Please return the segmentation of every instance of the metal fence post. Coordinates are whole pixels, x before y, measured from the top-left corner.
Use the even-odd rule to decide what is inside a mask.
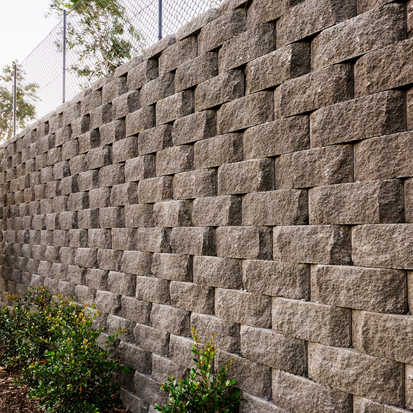
[[[14,72],[13,91],[13,136],[17,135],[16,134],[17,114],[17,66],[18,65],[14,64]]]
[[[66,27],[67,29],[66,22],[66,10],[64,10],[63,17],[63,103],[65,103],[65,99],[66,81],[66,45],[67,41],[66,36]]]
[[[158,40],[161,40],[162,38],[162,4],[162,0],[159,0],[158,7],[158,18],[159,22],[158,25]]]

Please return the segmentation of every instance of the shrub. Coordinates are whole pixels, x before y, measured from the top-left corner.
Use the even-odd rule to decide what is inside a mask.
[[[27,385],[29,389],[28,397],[38,399],[41,406],[46,408],[46,412],[73,413],[112,412],[114,407],[121,405],[118,397],[119,387],[114,380],[115,374],[124,369],[117,361],[107,359],[114,350],[104,351],[97,344],[97,340],[103,330],[93,330],[92,325],[97,315],[94,306],[81,308],[73,301],[58,295],[52,295],[44,288],[31,289],[22,300],[18,296],[12,297],[18,303],[11,309],[4,307],[0,312],[0,359],[6,366],[22,368],[22,374],[17,381],[17,385]],[[121,331],[120,329],[114,336],[110,337],[106,345],[112,344]],[[8,345],[7,339],[12,340]]]
[[[240,391],[230,388],[236,384],[236,380],[227,380],[226,373],[233,360],[221,367],[216,375],[212,373],[213,360],[216,354],[216,348],[213,342],[215,335],[212,335],[212,339],[202,348],[200,347],[199,338],[195,330],[193,328],[192,335],[196,343],[192,348],[192,352],[195,356],[194,360],[196,367],[191,370],[189,379],[181,379],[177,380],[171,376],[167,383],[163,383],[161,389],[168,393],[170,398],[168,404],[161,407],[155,403],[155,410],[168,413],[233,413],[238,411],[238,406],[241,401],[240,396]]]

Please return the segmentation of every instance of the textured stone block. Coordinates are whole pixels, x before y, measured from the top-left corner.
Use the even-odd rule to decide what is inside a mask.
[[[113,119],[118,119],[126,117],[128,114],[137,110],[140,108],[140,96],[139,91],[132,90],[114,99],[112,103],[112,107]]]
[[[395,362],[366,355],[353,349],[349,349],[328,347],[314,343],[308,343],[309,377],[323,384],[332,386],[338,390],[345,391],[359,396],[366,397],[382,402],[399,405],[403,403],[403,390],[401,385],[403,378],[403,365]],[[357,380],[353,379],[358,376]]]
[[[121,388],[119,396],[122,402],[129,410],[130,411],[134,413],[146,413],[148,412],[149,404],[145,401],[138,397],[133,393],[123,388]]]
[[[100,269],[90,268],[86,270],[85,278],[85,282],[86,286],[92,289],[99,290],[107,290],[107,281],[108,271],[102,270]]]
[[[391,46],[368,53],[357,61],[354,68],[355,80],[355,97],[371,94],[385,90],[401,87],[412,83],[413,77],[412,66],[408,63],[412,60],[413,48],[412,49],[413,39],[409,39]]]
[[[173,281],[170,284],[170,290],[171,304],[176,307],[180,308],[187,311],[194,311],[203,314],[214,314],[214,289],[209,287],[200,286],[192,283]]]
[[[88,166],[86,161],[86,157],[83,153],[70,159],[69,162],[70,170],[73,175],[81,174],[81,173],[86,171],[88,170]]]
[[[137,371],[148,374],[151,372],[151,366],[152,362],[151,357],[151,353],[140,348],[133,344],[121,342],[118,347],[120,355],[120,360],[122,364],[128,366]]]
[[[218,170],[218,192],[220,195],[229,194],[242,194],[259,191],[267,191],[272,189],[274,184],[273,181],[274,174],[272,161],[268,159],[258,159],[229,164],[220,166]]]
[[[268,398],[262,398],[255,396],[249,394],[243,391],[243,401],[240,405],[240,413],[247,413],[251,412],[260,413],[285,413],[287,412],[274,404],[274,402],[268,400]]]
[[[120,271],[120,265],[119,263],[122,257],[122,251],[120,251],[109,249],[108,250],[104,249],[99,249],[98,252],[97,259],[98,263],[98,267],[102,269],[114,271]]]
[[[173,195],[174,199],[192,199],[202,197],[210,197],[216,195],[217,181],[217,175],[215,170],[205,169],[201,169],[177,174],[173,177]]]
[[[103,125],[99,127],[101,145],[106,145],[125,138],[126,134],[126,124],[124,119],[119,119]],[[132,117],[132,120],[135,121],[134,117]],[[138,112],[141,113],[143,112]]]
[[[115,228],[124,227],[125,220],[124,216],[124,212],[123,208],[117,207],[110,207],[106,208],[99,208],[99,224],[101,228]]]
[[[413,223],[413,179],[410,179],[405,181],[404,191],[405,203],[405,222],[412,223]]]
[[[241,198],[236,196],[221,196],[217,197],[198,198],[193,203],[192,216],[193,214],[193,222],[195,226],[205,226],[214,227],[232,225],[236,226],[241,224],[241,209],[242,207]]]
[[[353,339],[354,347],[359,350],[370,355],[409,364],[413,364],[413,358],[410,347],[412,331],[413,316],[409,315],[380,314],[362,311],[357,311],[353,313]]]
[[[398,407],[385,404],[378,403],[358,396],[354,396],[353,401],[354,399],[353,412],[356,413],[408,413],[408,410],[403,409]]]
[[[110,103],[103,105],[91,111],[89,115],[89,128],[91,129],[95,129],[99,128],[100,129],[103,125],[111,122],[113,117],[112,116],[112,106]]]
[[[198,48],[197,45],[197,40],[196,36],[191,36],[186,38],[171,45],[163,50],[159,58],[159,74],[162,75],[175,69],[180,65],[197,57]]]
[[[139,275],[147,275],[151,273],[152,258],[151,254],[139,251],[124,251],[122,257],[121,264],[120,262],[121,271],[125,273]]]
[[[106,324],[107,328],[107,333],[110,335],[114,335],[120,328],[126,332],[121,333],[117,338],[126,342],[133,342],[133,333],[134,323],[115,315],[110,314],[107,318]]]
[[[126,136],[134,135],[146,129],[151,128],[155,126],[155,108],[152,106],[146,106],[141,109],[131,113],[126,116]]]
[[[211,21],[219,17],[219,11],[211,8],[204,13],[196,17],[185,24],[179,28],[176,34],[176,38],[178,41],[193,35],[198,34],[201,28]]]
[[[113,163],[121,162],[138,156],[138,136],[132,136],[127,138],[113,143],[112,147],[113,151]]]
[[[87,247],[88,240],[87,239],[88,235],[86,230],[80,229],[72,229],[74,230],[69,230],[69,241],[70,247],[85,248]]]
[[[194,92],[190,90],[186,90],[175,94],[164,99],[160,101],[156,104],[156,125],[160,125],[172,122],[175,120],[188,115],[194,112]]]
[[[136,279],[136,296],[138,300],[142,300],[148,302],[162,304],[169,304],[170,302],[169,284],[166,280],[158,279],[153,277],[137,276]]]
[[[153,211],[153,216],[156,226],[161,227],[165,227],[169,228],[181,226],[191,226],[191,206],[190,202],[186,201],[172,201],[155,203]]]
[[[173,254],[155,253],[153,256],[152,267],[151,271],[155,277],[168,280],[181,281],[192,281],[192,257],[178,254]]]
[[[177,92],[193,87],[201,83],[218,75],[218,53],[214,52],[209,52],[187,62],[181,62],[177,68],[175,76],[175,87]]]
[[[169,351],[169,356],[173,362],[179,365],[191,368],[195,366],[193,359],[192,353],[191,351],[195,342],[191,339],[185,337],[181,337],[173,335],[170,336]]]
[[[99,147],[94,149],[90,151],[86,154],[86,162],[89,169],[97,169],[109,165],[112,161],[112,152],[110,146]]]
[[[166,175],[170,175],[192,169],[194,161],[194,150],[192,146],[188,145],[184,145],[180,146],[174,146],[174,147],[165,149],[156,153],[156,176]]]
[[[217,255],[222,257],[259,259],[272,259],[272,238],[271,229],[263,227],[219,227],[216,231],[216,243]]]
[[[395,223],[402,222],[402,201],[401,186],[399,180],[389,180],[387,181],[378,181],[360,182],[336,185],[314,188],[309,191],[310,224],[314,225],[323,224],[352,225],[359,224],[368,224]]]
[[[271,21],[274,21],[281,17],[288,9],[288,8],[300,3],[303,0],[255,0],[248,9],[248,28],[251,28],[257,25]]]
[[[321,343],[329,346],[348,347],[351,342],[351,311],[347,309],[341,308],[310,302],[280,298],[274,298],[272,303],[272,329],[281,334],[303,340]]]
[[[312,66],[313,70],[352,59],[365,54],[368,52],[378,49],[400,42],[405,39],[404,18],[404,10],[402,4],[390,4],[375,8],[366,13],[334,26],[324,31],[316,37],[312,43]]]
[[[156,355],[157,354],[152,354],[152,377],[156,380],[163,383],[167,381],[170,376],[172,376],[177,379],[183,378],[187,378],[189,373],[188,369],[184,366],[180,366],[169,359],[169,358]]]
[[[401,131],[405,129],[405,122],[404,99],[403,93],[399,91],[388,91],[340,103],[322,108],[310,115],[311,125],[311,147],[325,146],[331,144],[351,142]],[[336,120],[331,123],[331,119]]]
[[[261,260],[248,260],[244,262],[242,273],[244,289],[252,293],[261,294],[276,297],[282,297],[294,299],[310,299],[310,269],[307,265],[291,263],[285,263]]]
[[[115,294],[130,296],[134,296],[135,294],[136,277],[129,274],[125,274],[120,272],[110,271],[108,275],[108,287],[111,292]]]
[[[406,309],[406,277],[405,272],[401,271],[382,269],[366,268],[350,266],[312,266],[311,277],[311,300],[335,306],[375,312],[394,313],[405,313]]]
[[[145,84],[154,79],[158,77],[158,61],[155,59],[149,59],[136,66],[130,70],[129,70],[127,78],[127,82],[128,90],[130,91],[134,90],[139,89]]]
[[[307,378],[299,376],[273,369],[272,376],[273,389],[272,392],[272,397],[277,406],[287,409],[296,413],[307,413],[311,411],[322,413],[340,412],[345,413],[352,413],[352,397],[348,394],[325,386]]]
[[[230,352],[235,352],[240,351],[240,330],[238,324],[224,321],[215,316],[210,315],[200,314],[193,312],[191,315],[191,326],[196,329],[196,331],[201,341],[205,343],[211,339],[212,334],[216,334],[214,341],[215,345],[220,349]]]
[[[214,233],[212,229],[204,227],[176,227],[172,229],[171,238],[171,244],[172,252],[177,254],[196,255],[211,255],[215,253],[214,237]]]
[[[104,187],[111,186],[124,183],[125,179],[124,168],[124,164],[113,164],[104,167],[99,170],[99,186]]]
[[[249,127],[253,126],[274,120],[274,104],[273,93],[268,91],[264,91],[262,92],[258,92],[224,104],[218,112],[217,123],[217,129],[219,134],[236,131],[240,131]]]
[[[153,327],[159,330],[180,336],[191,336],[190,317],[188,312],[172,306],[163,305],[157,304],[152,305],[151,322]]]
[[[155,155],[145,155],[139,157],[128,160],[125,164],[125,182],[137,181],[150,178],[155,177]]]
[[[171,45],[173,45],[176,41],[175,35],[169,35],[164,37],[158,42],[146,49],[143,54],[143,60],[146,61],[152,59],[158,59],[162,51],[164,50]]]
[[[353,18],[356,14],[356,3],[350,0],[306,0],[291,8],[281,17],[277,23],[277,47],[278,47],[304,39],[340,22]]]
[[[123,206],[131,204],[134,204],[138,202],[138,184],[135,182],[129,182],[124,184],[120,184],[112,186],[111,194],[110,199],[110,204],[112,207],[119,206]]]
[[[226,289],[216,289],[215,298],[215,315],[221,319],[232,322],[245,324],[256,327],[269,328],[271,327],[271,298],[266,296],[251,293],[242,291]]]
[[[159,403],[161,405],[167,404],[168,400],[168,395],[161,390],[161,383],[154,380],[149,376],[142,374],[138,372],[135,372],[134,377],[134,384],[136,393],[138,397],[146,401],[151,404]]]
[[[227,102],[230,102],[235,99],[241,98],[244,94],[244,76],[242,71],[234,70],[225,73],[199,84],[195,90],[195,108],[196,112],[207,109],[214,108]]]
[[[216,116],[215,111],[209,110],[195,113],[176,120],[173,125],[172,132],[172,137],[173,145],[181,145],[198,141],[204,139],[212,137],[216,135]]]
[[[307,352],[305,342],[278,334],[269,329],[257,328],[242,325],[240,330],[241,338],[241,351],[243,356],[250,360],[263,365],[301,375],[306,374],[307,368]]]
[[[405,132],[403,133],[374,138],[363,141],[355,145],[354,150],[354,170],[355,180],[364,181],[411,177],[413,174],[413,159],[408,155],[413,145],[413,132]]]
[[[84,209],[86,210],[78,211],[78,227],[82,229],[98,228],[99,226],[99,209]]]
[[[137,230],[130,228],[112,228],[112,248],[119,250],[135,250],[137,243]]]
[[[243,156],[242,151],[242,135],[238,133],[231,133],[203,140],[194,144],[194,164],[195,168],[206,168],[219,166],[225,163],[229,163],[242,161]]]
[[[170,245],[169,241],[170,235],[170,230],[163,228],[138,228],[137,232],[138,234],[137,243],[138,249],[142,251],[153,252],[166,253],[170,252]]]
[[[127,228],[150,227],[154,226],[153,213],[153,206],[149,204],[136,204],[130,205],[125,206],[125,225]]]
[[[110,249],[111,247],[111,234],[110,230],[106,229],[89,229],[88,232],[88,244],[90,248],[99,248]]]
[[[222,350],[219,350],[216,358],[216,371],[220,371],[221,366],[222,367],[228,362],[232,360],[232,363],[228,369],[227,374],[229,380],[237,379],[237,385],[240,389],[261,397],[271,397],[271,368],[258,364],[234,354],[228,353]]]
[[[99,131],[100,130],[96,129],[83,134],[78,138],[79,144],[79,152],[80,154],[85,153],[99,146],[100,144],[100,136]]]
[[[169,333],[165,333],[158,330],[152,327],[137,323],[134,331],[134,335],[136,344],[142,348],[150,351],[156,354],[164,355],[168,355],[169,351]]]
[[[275,187],[278,189],[302,188],[343,183],[353,181],[353,148],[349,145],[343,146],[331,146],[286,154],[282,155],[275,160]]]
[[[413,225],[409,224],[390,224],[386,225],[365,225],[356,227],[352,232],[353,258],[354,265],[389,268],[400,269],[413,269],[413,257],[411,253],[413,246]]]
[[[174,94],[175,83],[174,80],[174,73],[166,73],[147,83],[142,86],[141,93],[141,105],[146,106],[151,105],[165,98]]]
[[[172,177],[168,176],[164,176],[155,178],[146,179],[139,182],[138,191],[138,196],[140,203],[153,203],[165,201],[173,198],[172,191]]]
[[[87,171],[79,174],[78,177],[78,185],[79,191],[87,191],[98,188],[99,184],[99,175],[97,170],[90,170],[92,171]]]
[[[151,303],[143,302],[145,301],[138,300],[134,297],[130,297],[122,296],[121,301],[122,317],[135,323],[149,324],[150,320],[151,307]]]
[[[219,51],[219,70],[221,73],[241,66],[259,57],[271,52],[275,49],[275,25],[271,23],[267,23],[254,27],[254,28],[243,33],[225,42]]]
[[[344,226],[286,226],[274,228],[273,238],[274,260],[316,264],[328,264],[343,265],[350,264],[351,260],[351,247],[349,230]],[[315,236],[318,241],[314,243]]]
[[[242,287],[241,265],[241,261],[229,258],[211,257],[195,256],[193,264],[193,282],[197,284],[222,288],[231,288],[238,289]]]
[[[121,95],[126,92],[127,92],[126,87],[126,77],[119,77],[112,79],[108,80],[103,86],[102,91],[102,103],[104,104],[108,103],[112,101],[117,97]]]
[[[76,254],[75,263],[80,266],[83,267],[87,267],[92,268],[96,266],[97,256],[97,251],[96,249],[84,248],[78,248]]]
[[[161,125],[161,126],[143,131],[139,135],[139,143],[138,141],[139,154],[143,155],[160,151],[172,145],[172,139],[171,135],[172,127],[171,125]]]
[[[218,18],[203,26],[198,37],[199,55],[203,54],[216,48],[221,45],[227,40],[238,35],[246,30],[247,16],[244,10],[238,9],[240,10],[234,10],[224,14]]]
[[[303,113],[315,110],[325,106],[332,105],[353,98],[353,74],[351,65],[347,64],[340,64],[316,71],[284,83],[275,91],[275,108],[278,117],[286,117]]]
[[[279,191],[259,192],[246,195],[243,200],[243,204],[242,217],[244,225],[263,225],[267,226],[284,225],[297,225],[306,224],[308,217],[307,205],[308,199],[307,192],[300,190],[281,190]]]

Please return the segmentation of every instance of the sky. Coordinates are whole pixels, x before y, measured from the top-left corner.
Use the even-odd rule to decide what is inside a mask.
[[[0,68],[3,68],[6,64],[10,64],[13,60],[18,59],[21,63],[31,52],[49,33],[58,22],[57,17],[53,16],[45,18],[51,0],[0,0]]]

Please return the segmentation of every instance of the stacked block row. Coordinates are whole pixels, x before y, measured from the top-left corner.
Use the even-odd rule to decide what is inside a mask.
[[[1,302],[11,304],[7,294],[24,293],[29,286],[44,285],[83,304],[95,303],[102,312],[95,323],[109,334],[124,327],[118,355],[133,370],[122,378],[122,398],[133,412],[153,412],[153,404],[167,401],[159,385],[171,375],[184,378],[193,365],[191,329],[195,327],[204,343],[217,332],[217,366],[234,359],[229,375],[243,392],[242,412],[401,413],[413,408],[413,316],[413,188],[413,2],[371,0],[232,0],[184,25],[176,35],[165,38],[5,144],[1,149]]]

